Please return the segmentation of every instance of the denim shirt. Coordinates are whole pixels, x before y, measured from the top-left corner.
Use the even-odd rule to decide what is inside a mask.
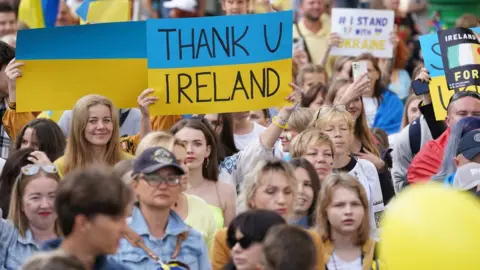
[[[164,236],[158,239],[151,235],[146,222],[139,208],[135,207],[132,214],[132,218],[129,223],[130,228],[134,230],[142,239],[145,245],[151,249],[154,254],[158,256],[165,263],[174,260],[182,262],[188,265],[191,270],[212,270],[209,260],[207,247],[202,236],[199,232],[185,224],[183,220],[174,211],[170,211],[170,215]],[[118,253],[112,258],[132,269],[153,270],[160,269],[160,265],[147,255],[144,250],[132,246],[126,239],[121,239],[120,246]],[[177,258],[173,259],[172,256],[176,246],[177,236],[188,230],[188,237],[183,241]]]
[[[25,238],[21,236],[18,230],[11,221],[2,219],[0,219],[0,270],[14,270],[19,269],[28,258],[34,253],[40,250],[40,247],[34,241],[32,232],[29,230],[26,231],[26,236]]]

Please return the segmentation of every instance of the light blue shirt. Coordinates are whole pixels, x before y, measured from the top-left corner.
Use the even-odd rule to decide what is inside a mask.
[[[134,230],[142,239],[145,245],[150,248],[155,255],[159,256],[164,263],[174,260],[182,262],[188,265],[191,270],[211,270],[212,268],[208,256],[208,250],[201,233],[185,224],[183,220],[173,211],[170,211],[170,215],[164,236],[158,239],[151,235],[146,222],[139,208],[135,207],[132,214],[132,218],[129,223],[130,228]],[[118,253],[112,257],[122,264],[132,269],[153,270],[159,269],[159,265],[141,249],[132,246],[126,239],[121,239],[120,246]],[[172,257],[176,246],[177,236],[188,230],[188,237],[182,242],[180,251],[178,257],[174,259]]]
[[[41,249],[35,242],[31,230],[27,230],[25,238],[21,236],[19,232],[15,227],[12,222],[8,220],[0,219],[0,270],[15,270],[19,269],[30,256]]]

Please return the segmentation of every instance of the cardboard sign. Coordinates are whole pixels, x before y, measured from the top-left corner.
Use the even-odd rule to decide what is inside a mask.
[[[290,29],[293,22],[293,16],[291,11],[258,15],[226,16],[211,17],[200,19],[164,19],[147,21],[148,86],[154,89],[159,101],[152,108],[152,112],[164,115],[173,114],[182,114],[249,111],[284,104],[284,99],[291,91],[287,85],[291,81],[292,33]]]
[[[294,15],[290,11],[256,15],[224,16],[188,19],[164,19],[141,22],[109,23],[19,31],[17,43],[17,61],[26,63],[21,69],[22,77],[17,80],[17,108],[19,112],[31,111],[70,110],[79,98],[89,94],[97,94],[109,97],[118,108],[137,107],[137,97],[146,88],[153,87],[160,100],[151,108],[152,115],[235,112],[271,107],[284,104],[284,98],[292,91],[288,85],[291,80],[292,34],[291,27]]]
[[[393,47],[389,39],[390,35],[393,31],[394,25],[394,12],[390,10],[356,9],[339,8],[332,8],[331,32],[337,33],[341,36],[342,40],[341,44],[337,47],[332,48],[330,55],[343,56],[358,56],[363,53],[368,52],[379,58],[391,58],[393,54]]]
[[[480,85],[480,44],[476,36],[472,30],[461,28],[443,30],[438,32],[439,42],[442,55],[442,60],[447,81],[447,85],[449,89],[453,89],[473,85]]]
[[[420,42],[425,66],[430,73],[431,79],[429,84],[430,94],[435,114],[436,120],[444,120],[447,115],[446,109],[447,109],[451,96],[455,93],[461,91],[473,91],[480,92],[480,86],[476,85],[472,85],[450,89],[447,84],[447,80],[445,73],[443,55],[440,46],[438,35],[439,34],[435,33],[434,34],[424,35],[420,36]],[[480,33],[480,27],[472,29],[474,33]]]

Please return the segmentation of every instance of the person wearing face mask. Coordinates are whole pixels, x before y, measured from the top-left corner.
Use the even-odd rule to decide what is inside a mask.
[[[293,166],[296,179],[297,179],[297,196],[294,208],[294,217],[293,219],[295,224],[306,229],[313,227],[314,223],[314,216],[318,198],[321,183],[313,165],[310,164],[308,160],[301,158],[297,158],[290,161],[289,163]]]
[[[41,165],[27,165],[21,168],[21,171],[13,187],[10,205],[8,220],[0,219],[0,269],[17,269],[34,253],[40,250],[41,246],[45,241],[56,238],[61,233],[57,223],[57,217],[54,210],[54,201],[56,192],[60,179],[57,168],[52,164],[43,164]]]
[[[343,173],[330,175],[325,181],[320,193],[320,199],[317,208],[317,230],[322,234],[325,247],[325,256],[323,262],[327,270],[335,270],[346,269],[353,270],[372,269],[373,265],[375,269],[379,269],[379,262],[376,258],[375,250],[376,242],[369,237],[371,228],[369,221],[369,215],[370,207],[364,187],[353,176]]]

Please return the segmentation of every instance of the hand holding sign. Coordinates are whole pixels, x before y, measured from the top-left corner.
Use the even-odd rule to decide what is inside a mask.
[[[336,47],[338,47],[341,43],[342,39],[340,35],[339,34],[334,32],[329,35],[328,44],[329,48]]]
[[[21,62],[16,62],[15,58],[10,61],[5,70],[5,74],[6,74],[9,80],[9,84],[14,85],[16,84],[16,79],[22,76],[22,74],[19,68],[25,64]]]
[[[149,117],[150,113],[149,112],[149,106],[154,104],[157,102],[158,98],[159,97],[153,96],[148,96],[154,92],[154,90],[152,89],[145,89],[140,95],[137,100],[138,106],[141,112],[144,117]]]

